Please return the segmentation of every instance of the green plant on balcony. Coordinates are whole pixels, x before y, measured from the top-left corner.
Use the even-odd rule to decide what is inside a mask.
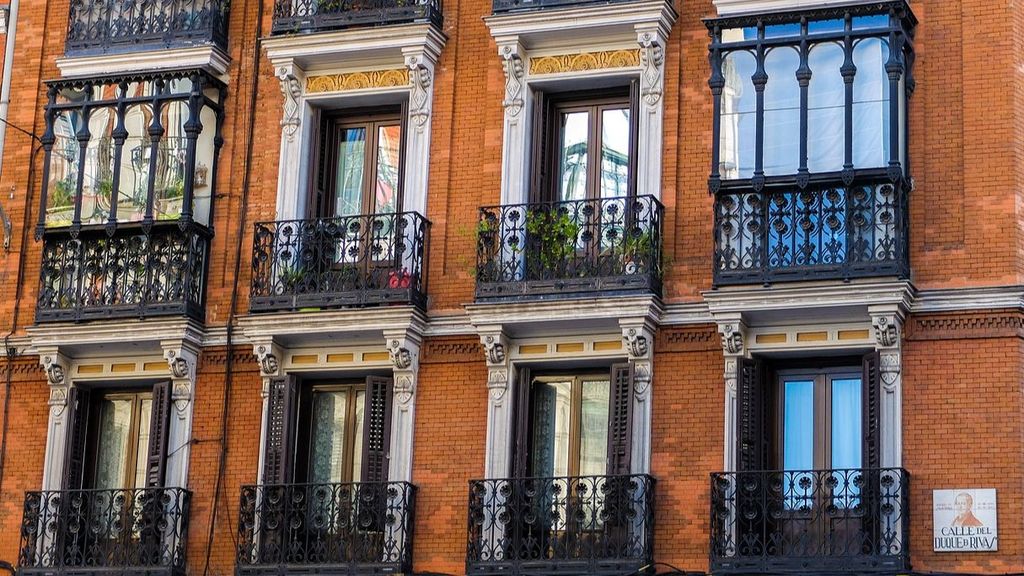
[[[625,232],[625,237],[622,243],[622,255],[623,272],[628,275],[650,272],[659,255],[655,253],[657,246],[657,240],[652,229],[648,229],[636,234]]]
[[[578,235],[580,230],[579,225],[563,210],[529,212],[526,221],[527,243],[531,251],[530,256],[536,258],[542,270],[556,274],[560,272],[572,273],[570,265],[576,252]]]
[[[281,270],[278,276],[279,284],[282,288],[283,292],[288,293],[296,293],[305,280],[306,274],[305,268],[297,267],[288,266]]]

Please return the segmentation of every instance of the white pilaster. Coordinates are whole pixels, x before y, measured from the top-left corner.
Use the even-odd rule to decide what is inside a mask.
[[[411,482],[414,439],[415,407],[420,351],[422,340],[420,330],[384,331],[384,337],[393,367],[394,389],[393,396],[388,479],[393,482],[398,481]]]
[[[161,345],[170,370],[172,385],[172,409],[168,431],[166,470],[164,483],[166,487],[188,488],[188,471],[197,364],[200,351],[199,342],[184,339],[162,340]]]
[[[408,107],[408,126],[406,136],[406,146],[403,209],[407,211],[414,211],[425,215],[428,183],[434,72],[437,55],[428,50],[423,46],[404,48],[405,64],[409,71],[410,91]]]
[[[654,326],[645,318],[625,318],[620,320],[624,345],[628,358],[634,365],[634,382],[632,416],[631,471],[635,474],[649,474],[651,470],[652,393]]]
[[[499,326],[491,330],[482,331],[481,337],[488,369],[488,406],[485,463],[485,478],[492,479],[510,478],[511,472],[511,455],[512,447],[514,391],[514,370],[509,359],[509,342]]]
[[[527,58],[524,48],[516,39],[498,42],[498,54],[501,59],[505,80],[505,92],[502,104],[504,108],[501,197],[501,204],[514,204],[525,202],[528,197],[529,173],[529,140],[531,120],[530,107],[531,100],[525,77],[525,62]]]
[[[869,306],[876,343],[876,349],[879,353],[879,367],[881,379],[880,416],[880,466],[885,467],[902,467],[902,358],[901,343],[904,319],[904,311],[895,305]]]
[[[280,148],[277,204],[277,219],[282,220],[298,219],[304,216],[304,197],[300,192],[305,189],[301,180],[303,156],[304,133],[302,120],[305,115],[306,106],[303,97],[305,81],[305,72],[292,61],[288,60],[277,64],[275,73],[280,83],[284,101],[281,124],[282,132]]]
[[[254,344],[253,349],[258,362],[262,382],[261,391],[261,407],[260,436],[257,473],[257,484],[263,483],[263,475],[266,439],[267,431],[266,427],[270,384],[271,379],[282,375],[281,364],[283,357],[283,351],[274,341],[272,337],[267,337]]]
[[[747,355],[745,344],[747,328],[740,313],[722,314],[717,318],[724,358],[724,371],[723,375],[725,387],[724,394],[724,457],[723,466],[725,471],[735,471],[737,466],[736,453],[737,396],[739,361]]]
[[[68,407],[68,393],[71,385],[70,376],[70,363],[56,348],[40,350],[40,362],[45,371],[49,387],[47,443],[44,455],[44,472],[41,490],[61,490],[68,428],[72,409]]]
[[[641,70],[640,79],[641,99],[639,105],[637,163],[637,194],[650,194],[660,199],[661,195],[664,101],[664,50],[667,31],[660,23],[636,24],[637,40],[640,46],[640,56]]]

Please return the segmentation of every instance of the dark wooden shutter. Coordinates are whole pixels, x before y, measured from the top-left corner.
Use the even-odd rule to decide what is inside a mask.
[[[398,166],[398,186],[397,193],[396,212],[402,212],[404,208],[404,198],[406,169],[405,160],[407,151],[409,127],[409,104],[408,100],[403,100],[401,105],[400,114],[400,142]]]
[[[738,471],[749,471],[764,470],[768,468],[768,441],[770,434],[768,428],[766,388],[763,365],[759,360],[739,359],[738,366],[736,421],[737,431],[736,463]]]
[[[329,168],[331,139],[332,133],[330,129],[331,123],[328,118],[324,118],[320,110],[314,108],[310,125],[314,127],[312,142],[310,148],[310,190],[306,210],[308,218],[315,218],[329,215],[328,210],[328,192],[330,185],[330,172]]]
[[[609,397],[609,423],[607,457],[607,475],[623,475],[630,474],[631,458],[632,403],[634,368],[632,363],[612,364],[611,371],[611,387]]]
[[[363,468],[361,474],[363,482],[387,482],[390,444],[391,412],[393,385],[391,378],[370,376],[366,378],[366,392],[362,464]]]
[[[75,490],[84,488],[85,462],[88,435],[91,398],[90,390],[70,386],[67,399],[68,419],[67,438],[65,448],[64,474],[62,480],[62,490]]]
[[[285,376],[272,378],[270,382],[266,420],[266,440],[263,471],[263,484],[284,484],[290,482],[293,471],[295,424],[297,410],[298,386],[295,376],[287,375]]]
[[[147,456],[146,487],[155,488],[164,486],[165,466],[167,455],[172,390],[170,381],[165,381],[156,384],[153,389],[151,418],[150,425],[150,435]]]
[[[529,474],[529,460],[531,409],[530,403],[532,383],[529,370],[525,369],[519,369],[514,385],[514,395],[513,418],[514,426],[512,472],[514,478],[526,478]]]
[[[551,114],[545,94],[538,90],[533,92],[531,164],[531,176],[529,198],[534,201],[550,201],[555,199],[551,189],[550,161],[551,133]]]
[[[880,451],[880,357],[878,352],[871,352],[863,357],[862,400],[863,418],[862,416],[863,447],[862,466],[866,468],[877,468],[881,466]]]
[[[633,197],[637,195],[638,149],[638,140],[640,109],[640,100],[641,96],[639,79],[633,79],[630,84],[630,115],[629,152],[627,195]]]

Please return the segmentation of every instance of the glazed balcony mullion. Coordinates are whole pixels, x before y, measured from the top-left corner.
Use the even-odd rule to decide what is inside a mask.
[[[441,0],[275,0],[272,34],[282,34],[300,32],[317,32],[363,26],[387,25],[417,22],[428,22],[440,28],[443,20]]]
[[[909,570],[909,475],[901,468],[877,468],[873,469],[779,470],[717,473],[711,475],[710,563],[713,574],[805,574],[809,572],[835,573],[846,572],[892,574]]]
[[[63,574],[108,574],[181,576],[185,575],[186,543],[191,492],[180,488],[144,488],[121,490],[76,490],[29,492],[25,495],[18,574],[44,575]]]
[[[71,56],[191,47],[202,45],[214,45],[226,50],[229,0],[173,0],[161,2],[145,2],[138,0],[123,2],[97,2],[89,0],[71,0],[65,53]]]

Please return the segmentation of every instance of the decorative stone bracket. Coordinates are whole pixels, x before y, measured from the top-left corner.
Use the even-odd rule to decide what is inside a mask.
[[[406,409],[411,406],[416,391],[420,349],[422,341],[420,334],[410,330],[401,330],[396,332],[385,331],[384,335],[391,362],[393,367],[394,387],[396,406],[400,409]]]
[[[281,124],[286,141],[290,143],[295,141],[295,137],[301,126],[301,105],[303,93],[304,75],[302,71],[295,66],[290,65],[281,65],[276,68],[276,75],[281,84],[281,89],[284,99],[283,114]]]
[[[70,382],[68,375],[70,368],[70,361],[55,349],[40,350],[40,362],[46,374],[49,387],[49,395],[48,404],[53,415],[60,416],[64,411],[67,405]]]
[[[185,340],[161,341],[164,357],[168,364],[172,382],[172,400],[177,411],[179,418],[184,418],[188,408],[194,397],[194,393],[199,353],[199,348],[195,343]]]

